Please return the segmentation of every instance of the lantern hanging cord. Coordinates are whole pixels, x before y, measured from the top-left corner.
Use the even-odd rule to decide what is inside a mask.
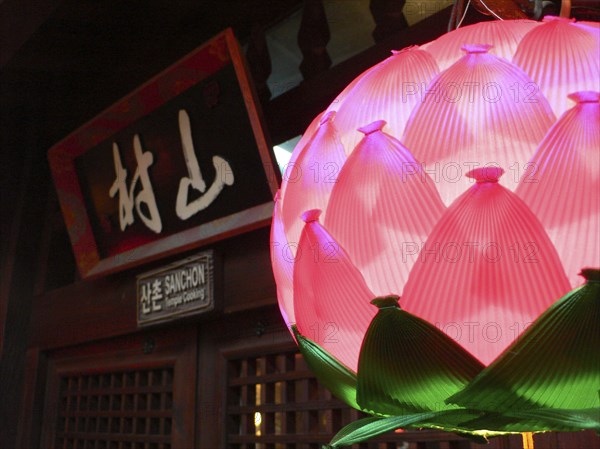
[[[484,7],[487,11],[488,11],[495,17],[499,20],[503,21],[505,19],[503,19],[491,9],[487,6],[487,5],[483,0],[479,0],[479,1]]]
[[[466,3],[465,9],[461,18],[458,23],[456,27],[456,29],[460,28],[465,18],[468,11],[469,7],[471,3],[471,0],[468,0],[467,5]]]
[[[472,0],[468,0],[461,18],[456,26],[455,30],[456,29],[460,28],[465,18]],[[497,19],[503,21],[504,19],[497,14],[490,8],[487,5],[483,0],[479,0],[480,4]],[[455,17],[451,18],[448,30],[450,33],[451,29],[452,23],[455,19]],[[456,0],[453,9],[453,15],[454,13],[454,9],[458,8],[458,4]]]

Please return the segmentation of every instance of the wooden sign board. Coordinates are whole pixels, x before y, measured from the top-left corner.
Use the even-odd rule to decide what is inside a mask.
[[[231,30],[226,30],[108,109],[49,150],[49,160],[62,210],[69,232],[79,271],[84,278],[113,272],[171,254],[199,246],[268,224],[272,213],[273,197],[279,186],[280,177],[272,151],[261,122],[261,116],[240,50]]]
[[[205,313],[214,310],[215,302],[214,258],[212,251],[207,251],[165,267],[137,277],[137,318],[138,326],[144,326],[161,322],[170,321],[177,318]]]

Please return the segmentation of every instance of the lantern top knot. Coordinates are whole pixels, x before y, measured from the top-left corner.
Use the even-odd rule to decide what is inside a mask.
[[[392,49],[391,52],[393,56],[409,51],[413,51],[419,49],[419,46],[415,45],[414,45],[399,49],[401,50]]]
[[[578,91],[580,92],[575,92],[568,95],[568,98],[574,101],[579,104],[582,103],[600,103],[600,92],[596,91]]]
[[[377,120],[363,127],[359,128],[358,127],[358,131],[364,133],[362,134],[368,135],[378,131],[381,131],[385,125],[388,123],[384,120]]]
[[[465,53],[469,54],[488,53],[488,51],[494,46],[490,44],[464,44],[461,48]]]
[[[318,221],[319,218],[321,214],[321,209],[312,209],[304,212],[301,217],[304,222],[307,223]]]
[[[505,171],[500,167],[490,166],[488,167],[480,167],[472,170],[466,173],[467,178],[475,179],[477,183],[497,183],[499,179]]]
[[[334,117],[335,119],[336,111],[328,111],[322,116],[319,122],[320,125],[323,125],[329,121],[333,121]]]
[[[398,302],[400,298],[398,295],[391,295],[393,294],[385,296],[377,297],[372,300],[371,299],[371,303],[380,309],[394,308],[398,308],[400,307]]]
[[[554,22],[571,23],[575,22],[575,19],[571,18],[556,16],[545,16],[542,20],[542,22],[548,23],[549,22]]]
[[[586,267],[587,268],[583,268],[579,274],[585,278],[588,283],[590,282],[599,283],[600,283],[600,269],[596,268],[592,268]]]

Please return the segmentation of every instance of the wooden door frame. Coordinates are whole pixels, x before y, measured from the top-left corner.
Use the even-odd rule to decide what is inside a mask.
[[[225,423],[226,416],[227,372],[227,358],[236,355],[270,354],[297,348],[285,326],[276,306],[268,306],[241,313],[227,314],[220,319],[206,324],[199,332],[200,349],[198,360],[198,413],[196,418],[197,434],[197,449],[210,449],[225,448],[227,431]]]
[[[150,331],[53,351],[46,355],[47,361],[43,366],[39,366],[37,372],[45,371],[45,393],[39,445],[34,447],[51,448],[53,444],[58,408],[59,382],[61,376],[83,372],[98,373],[124,369],[147,369],[161,366],[170,365],[174,367],[173,390],[173,411],[172,444],[173,449],[188,449],[195,446],[195,414],[196,386],[197,329],[192,326],[180,329],[173,328]],[[150,353],[144,353],[144,345],[154,346]]]

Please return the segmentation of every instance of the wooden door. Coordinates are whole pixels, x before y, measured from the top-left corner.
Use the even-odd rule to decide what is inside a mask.
[[[194,447],[194,419],[196,388],[196,332],[193,328],[183,330],[158,330],[57,351],[48,354],[47,376],[41,447],[51,449],[187,449]]]

